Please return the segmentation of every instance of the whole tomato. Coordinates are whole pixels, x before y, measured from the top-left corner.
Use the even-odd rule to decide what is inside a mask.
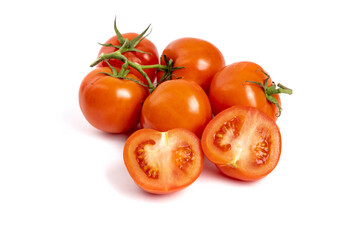
[[[199,137],[201,136],[202,132],[206,125],[211,120],[212,116],[210,103],[206,94],[200,86],[193,82],[184,80],[172,80],[161,83],[153,93],[148,96],[143,105],[141,117],[141,125],[145,128],[151,128],[162,132],[177,128],[183,128],[192,131]]]
[[[238,62],[227,66],[217,72],[211,83],[209,91],[209,97],[214,115],[217,114],[223,110],[235,105],[254,107],[264,112],[271,118],[276,121],[281,112],[281,101],[278,93],[284,93],[291,94],[292,90],[284,87],[276,89],[269,75],[258,64],[251,62]]]
[[[79,102],[81,110],[84,116],[91,125],[100,130],[111,133],[123,133],[135,127],[139,122],[142,104],[148,93],[147,89],[131,80],[122,79],[104,74],[101,72],[112,73],[111,69],[107,67],[100,67],[102,68],[97,68],[88,74],[82,81],[79,91]],[[128,73],[127,77],[137,80],[136,76]]]
[[[170,43],[161,54],[174,61],[174,67],[184,67],[184,68],[173,71],[172,79],[181,78],[188,81],[193,81],[199,84],[207,93],[212,78],[218,70],[225,66],[225,61],[223,56],[219,49],[209,42],[201,39],[187,37],[178,39]],[[161,65],[165,64],[164,58],[161,58]],[[163,73],[159,72],[158,80],[160,79]]]
[[[151,41],[146,38],[144,38],[136,45],[136,49],[143,52],[134,51],[130,51],[122,53],[128,60],[136,64],[143,65],[151,65],[159,63],[159,56],[158,51],[155,45]],[[156,68],[149,69],[143,69],[153,83],[156,78]],[[114,52],[119,49],[114,47],[109,47],[103,46],[100,50],[98,56],[99,56],[103,53],[105,54]],[[122,60],[114,59],[110,59],[109,62],[110,65],[117,68],[121,68],[123,64]],[[145,84],[147,84],[147,82],[143,76],[136,70],[130,67],[130,73],[134,74],[139,79]],[[116,35],[107,40],[105,44],[111,44],[117,46],[121,45],[118,40]],[[126,33],[122,34],[123,38],[127,38],[129,41],[137,37],[140,34],[134,33]],[[108,66],[106,62],[102,61],[96,66],[101,67],[106,67]]]

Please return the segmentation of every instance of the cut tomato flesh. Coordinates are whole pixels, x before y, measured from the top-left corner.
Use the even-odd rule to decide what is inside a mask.
[[[242,121],[239,116],[237,116],[227,121],[220,127],[215,134],[214,139],[214,144],[218,147],[224,151],[230,151],[232,147],[231,142],[235,139],[239,137],[239,134],[241,129]]]
[[[177,148],[174,154],[175,154],[175,158],[176,164],[182,171],[186,171],[186,170],[191,164],[194,158],[194,153],[190,145],[186,144],[184,144],[178,147]]]
[[[255,126],[251,121],[244,122],[240,120],[241,116],[236,116],[229,121],[225,122],[218,132],[214,135],[214,145],[220,149],[225,152],[230,152],[232,161],[231,164],[235,165],[237,161],[247,159],[250,157],[254,159],[254,163],[259,164],[265,164],[269,156],[269,145],[271,145],[271,139],[266,129],[259,126]],[[226,131],[223,131],[225,127]]]
[[[152,139],[143,142],[138,145],[135,151],[136,156],[139,166],[143,171],[147,177],[155,179],[159,178],[160,170],[161,168],[162,172],[161,177],[167,178],[167,180],[174,177],[171,170],[180,170],[186,172],[187,168],[191,166],[191,162],[194,156],[193,150],[189,144],[180,142],[178,139],[169,139],[167,132],[162,132],[160,139],[157,143]],[[169,174],[169,176],[165,175]]]
[[[235,116],[223,124],[214,135],[213,140],[214,146],[225,153],[224,157],[227,157],[226,162],[229,162],[234,165],[237,162],[241,160],[247,159],[251,156],[254,160],[254,163],[259,164],[264,164],[268,158],[269,154],[269,145],[271,145],[271,139],[265,128],[260,125],[254,124],[251,119],[239,120],[243,117]]]
[[[139,166],[143,171],[149,178],[154,178],[154,179],[158,178],[159,174],[158,167],[159,169],[158,164],[146,161],[146,154],[147,150],[145,150],[145,146],[146,147],[149,145],[155,145],[155,141],[153,140],[148,140],[141,143],[137,146],[135,151],[136,159],[139,165]]]
[[[227,167],[237,169],[237,171],[257,177],[269,173],[276,165],[279,159],[281,150],[281,138],[279,130],[274,121],[258,110],[254,108],[236,106],[223,111],[210,121],[204,132],[202,139],[202,146],[206,156],[211,161],[221,167]]]
[[[184,129],[176,130],[171,130],[167,132],[160,132],[149,129],[142,129],[130,136],[125,145],[124,152],[124,160],[127,168],[130,174],[136,183],[145,190],[156,193],[164,193],[178,190],[192,183],[199,175],[203,166],[203,154],[200,147],[200,142],[196,135],[189,131]]]

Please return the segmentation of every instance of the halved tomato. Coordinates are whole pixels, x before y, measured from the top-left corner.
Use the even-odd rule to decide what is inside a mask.
[[[188,130],[179,128],[170,130],[166,132],[161,132],[151,129],[142,129],[133,133],[126,141],[123,153],[124,161],[127,169],[130,175],[136,184],[144,190],[151,193],[164,194],[174,192],[182,189],[193,183],[199,176],[203,168],[204,156],[201,147],[200,141],[195,134]]]
[[[264,177],[270,173],[276,166],[279,160],[281,152],[281,137],[279,129],[274,120],[273,120],[264,113],[257,109],[252,107],[234,106],[221,112],[210,121],[203,133],[201,142],[203,151],[209,160],[216,164],[220,171],[226,175],[234,178],[246,181],[253,181]]]

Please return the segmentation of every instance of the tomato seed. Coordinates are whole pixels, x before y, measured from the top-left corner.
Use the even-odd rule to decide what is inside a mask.
[[[218,147],[223,151],[230,151],[231,149],[231,144],[227,143],[229,144],[224,143],[225,139],[234,138],[238,137],[239,136],[242,125],[242,121],[241,121],[240,117],[236,116],[223,124],[215,134],[214,137],[214,144]]]
[[[180,169],[185,171],[188,166],[190,165],[194,158],[194,154],[190,145],[184,145],[186,146],[181,146],[176,149],[175,154],[176,158],[175,159],[177,165]]]
[[[135,150],[136,159],[139,165],[139,166],[143,171],[149,178],[157,179],[159,176],[159,172],[158,170],[153,168],[147,164],[145,157],[145,149],[144,149],[146,145],[155,145],[155,141],[153,140],[148,140],[139,144]]]

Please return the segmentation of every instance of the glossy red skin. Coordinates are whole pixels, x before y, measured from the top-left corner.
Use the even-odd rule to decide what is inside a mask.
[[[275,121],[277,120],[278,109],[275,104],[268,101],[262,88],[256,84],[245,82],[246,81],[255,81],[264,84],[264,80],[266,79],[266,75],[261,71],[265,71],[257,64],[252,62],[238,62],[227,66],[219,71],[214,77],[211,83],[209,91],[209,97],[214,115],[229,107],[238,105],[245,106],[254,107],[262,111]],[[273,95],[278,101],[281,107],[281,104],[279,94]],[[271,77],[268,81],[268,86],[272,85]]]
[[[158,148],[156,152],[160,154],[163,150],[166,156],[156,158],[150,160],[163,163],[158,170],[159,170],[159,175],[169,175],[172,177],[161,177],[157,179],[150,179],[141,168],[136,158],[136,147],[145,141],[154,140],[158,145],[161,140],[161,135],[164,133],[151,129],[141,129],[135,132],[129,137],[125,143],[123,154],[124,163],[131,177],[138,186],[149,193],[158,194],[169,194],[184,189],[193,183],[200,175],[203,168],[204,160],[204,155],[202,151],[200,141],[195,134],[185,129],[176,128],[166,132],[167,136],[167,143],[176,143],[173,145],[168,145],[164,148]],[[193,161],[191,165],[183,169],[176,167],[176,161],[173,154],[177,146],[183,146],[186,145],[191,146],[193,154]],[[165,152],[169,149],[172,153]],[[171,157],[170,159],[166,159],[167,156]]]
[[[162,132],[177,128],[182,128],[187,129],[195,133],[199,137],[201,136],[202,132],[206,125],[211,119],[212,116],[210,103],[206,94],[200,86],[193,82],[184,80],[170,80],[160,84],[155,90],[145,101],[143,105],[141,117],[141,125],[145,128],[152,128]]]
[[[116,78],[99,72],[104,72],[111,73],[111,69],[107,67],[103,67],[101,68],[97,68],[88,74],[82,81],[79,91],[79,102],[82,113],[89,123],[96,128],[102,131],[110,133],[123,133],[135,127],[139,122],[142,104],[147,95],[147,90],[140,85],[132,81]],[[130,74],[127,76],[136,79],[136,76]]]
[[[211,80],[217,71],[225,66],[225,61],[223,56],[219,49],[212,44],[204,40],[195,38],[180,38],[170,43],[163,51],[162,55],[166,55],[169,59],[173,59],[174,63],[174,67],[185,67],[185,68],[173,71],[173,75],[174,73],[173,79],[181,77],[185,80],[189,81],[193,81],[200,85],[207,93]],[[161,60],[161,64],[165,65],[163,58]],[[159,71],[160,76],[163,74]]]
[[[146,52],[147,54],[142,53],[133,51],[126,52],[122,54],[128,59],[128,60],[140,65],[151,65],[159,63],[159,56],[158,51],[155,45],[151,41],[145,38],[136,46],[136,49]],[[156,67],[151,69],[146,69],[144,70],[152,82],[154,82],[156,78]],[[100,50],[98,56],[103,53],[109,53],[117,51],[119,49],[112,47],[105,47],[103,46]],[[123,64],[121,60],[114,59],[110,59],[109,62],[111,66],[116,67],[120,69]],[[130,74],[131,73],[138,77],[144,84],[148,84],[146,80],[136,69],[131,68]],[[112,37],[104,44],[111,44],[119,46],[120,45],[116,35]],[[131,40],[139,35],[136,33],[126,33],[121,35],[125,38]],[[106,62],[102,61],[96,66],[101,67],[107,67]]]

